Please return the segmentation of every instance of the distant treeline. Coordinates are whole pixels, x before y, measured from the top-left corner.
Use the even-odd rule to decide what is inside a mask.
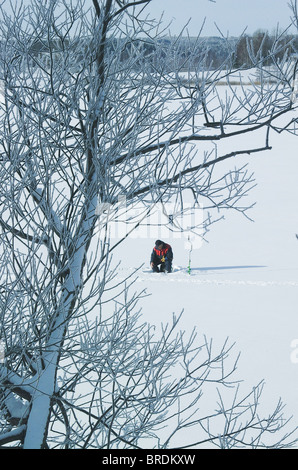
[[[244,35],[240,38],[238,40],[236,45],[234,65],[237,67],[245,66],[250,67],[254,65],[257,61],[261,61],[265,65],[271,65],[277,59],[281,60],[286,53],[290,57],[298,54],[298,35],[285,35],[278,38],[275,36],[269,34],[268,31],[258,30],[252,35]]]
[[[154,42],[140,41],[141,47],[136,47],[136,43],[124,42],[122,46],[121,60],[125,61],[130,57],[134,50],[142,53],[138,59],[136,57],[136,66],[138,67],[144,62],[158,68],[163,67],[166,62],[168,69],[176,70],[178,68],[192,69],[203,68],[201,69],[217,68],[226,62],[228,66],[237,67],[252,67],[259,63],[263,65],[270,65],[281,59],[286,55],[288,58],[298,53],[298,35],[287,35],[278,37],[271,35],[266,31],[260,30],[251,35],[244,35],[239,38],[235,37],[228,38],[216,37],[184,38],[166,38],[162,39],[157,42],[158,46]],[[111,40],[111,48],[120,46],[118,40]]]
[[[155,42],[143,39],[115,38],[110,37],[107,41],[108,53],[116,55],[121,62],[133,59],[135,68],[139,69],[144,66],[154,69],[168,71],[180,69],[191,70],[217,68],[227,62],[230,67],[253,67],[260,61],[264,65],[270,65],[287,54],[288,58],[298,53],[298,35],[288,35],[277,38],[266,31],[260,30],[251,35],[244,35],[239,38],[233,37],[229,38],[215,37],[184,38],[186,37],[160,39]],[[58,39],[48,41],[40,39],[33,39],[29,49],[31,54],[40,57],[49,55],[50,50],[59,58],[65,49],[76,49],[77,52],[75,62],[79,63],[92,50],[96,49],[93,38],[75,38],[68,42],[64,40],[63,46]]]

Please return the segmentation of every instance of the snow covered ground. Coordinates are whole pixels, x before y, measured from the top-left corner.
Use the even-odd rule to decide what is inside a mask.
[[[228,336],[231,343],[235,342],[235,353],[242,352],[235,378],[244,380],[244,386],[251,388],[264,378],[265,384],[263,400],[269,409],[281,398],[286,405],[285,412],[286,417],[293,415],[292,425],[298,424],[298,300],[298,241],[295,235],[298,231],[298,169],[297,138],[288,134],[272,135],[273,150],[249,158],[249,167],[254,173],[257,184],[250,196],[257,203],[250,212],[253,223],[236,212],[226,212],[225,219],[213,225],[207,237],[208,243],[204,242],[200,248],[192,251],[191,275],[187,273],[188,251],[185,247],[185,239],[169,238],[165,241],[171,244],[174,252],[174,272],[168,275],[150,273],[149,258],[155,239],[160,238],[158,230],[151,238],[129,238],[115,251],[114,259],[121,262],[117,278],[122,279],[143,263],[143,267],[139,272],[135,288],[146,289],[150,295],[142,300],[143,320],[157,325],[171,321],[172,313],[178,314],[184,309],[180,328],[190,330],[195,326],[199,335],[205,335],[220,346]]]

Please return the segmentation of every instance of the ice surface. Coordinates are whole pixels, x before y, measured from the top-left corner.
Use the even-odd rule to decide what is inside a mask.
[[[169,238],[165,241],[171,244],[174,254],[174,272],[170,274],[153,274],[148,263],[155,239],[160,238],[158,230],[153,238],[128,238],[114,254],[114,261],[122,263],[118,273],[119,280],[132,273],[134,268],[144,263],[135,286],[147,290],[150,296],[142,299],[143,319],[154,324],[170,321],[173,312],[179,313],[184,309],[181,326],[190,330],[195,326],[200,334],[205,334],[219,344],[227,337],[236,342],[235,349],[242,352],[237,373],[249,388],[264,379],[266,384],[264,394],[269,408],[281,397],[286,405],[285,414],[294,416],[296,424],[298,417],[298,364],[292,357],[298,357],[293,349],[298,343],[298,241],[296,237],[298,230],[298,170],[297,137],[287,134],[272,136],[273,150],[249,158],[249,167],[255,174],[257,185],[249,196],[257,203],[249,213],[255,222],[249,221],[240,214],[230,211],[225,213],[225,220],[213,225],[205,244],[191,253],[191,275],[187,273],[188,257],[184,239]]]

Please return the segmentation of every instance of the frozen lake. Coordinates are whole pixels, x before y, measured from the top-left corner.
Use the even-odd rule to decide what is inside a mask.
[[[157,325],[171,320],[172,312],[178,314],[184,309],[181,327],[187,329],[197,328],[198,333],[213,339],[215,343],[221,344],[227,336],[235,346],[235,353],[242,352],[235,377],[244,381],[243,387],[252,387],[264,378],[265,384],[263,401],[269,408],[274,406],[280,397],[286,405],[285,416],[294,416],[292,423],[293,427],[298,423],[298,325],[297,311],[298,297],[298,241],[295,235],[298,231],[298,171],[297,138],[288,134],[272,136],[273,150],[241,159],[249,162],[249,169],[254,172],[257,185],[248,196],[257,204],[248,212],[253,222],[236,212],[226,211],[224,220],[213,225],[207,237],[208,242],[191,252],[191,275],[187,273],[188,251],[185,247],[185,239],[169,238],[165,241],[173,247],[175,272],[168,275],[150,273],[149,258],[155,239],[161,238],[158,229],[152,237],[129,238],[114,253],[115,262],[121,261],[118,277],[123,278],[139,265],[145,263],[136,285],[141,289],[146,288],[150,296],[142,300],[143,320]]]

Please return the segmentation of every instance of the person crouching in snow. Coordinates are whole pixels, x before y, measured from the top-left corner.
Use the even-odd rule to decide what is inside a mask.
[[[171,246],[167,244],[160,240],[156,240],[151,256],[150,264],[153,272],[163,272],[170,273],[172,270],[172,266],[173,254]]]

